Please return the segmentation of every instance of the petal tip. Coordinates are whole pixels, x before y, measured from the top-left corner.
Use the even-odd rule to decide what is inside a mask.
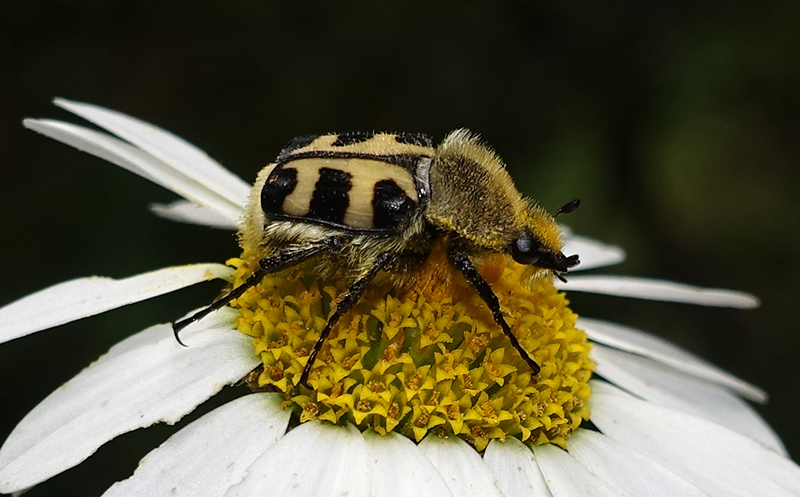
[[[744,295],[748,300],[745,308],[750,309],[752,309],[757,308],[761,306],[761,300],[757,297],[753,295],[747,294]]]
[[[69,107],[79,105],[81,104],[78,102],[61,97],[53,97],[52,103],[57,106],[64,109],[69,110]]]

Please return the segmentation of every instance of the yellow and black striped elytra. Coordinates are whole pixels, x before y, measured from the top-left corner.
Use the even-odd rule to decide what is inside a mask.
[[[270,218],[322,224],[348,231],[379,232],[388,233],[402,231],[422,202],[427,201],[427,192],[414,181],[419,167],[429,167],[434,152],[430,138],[423,135],[376,133],[348,133],[336,135],[308,136],[295,139],[285,147],[267,178],[261,193],[261,207]]]
[[[342,275],[348,283],[348,289],[338,300],[309,356],[298,383],[305,384],[316,357],[335,323],[356,303],[375,276],[382,271],[398,276],[398,281],[413,281],[414,273],[429,256],[435,243],[445,242],[449,260],[479,294],[510,341],[535,374],[540,368],[521,346],[503,317],[497,296],[475,267],[489,255],[505,252],[518,263],[531,266],[530,278],[561,276],[579,263],[578,255],[563,256],[559,229],[553,216],[520,195],[499,157],[469,131],[462,129],[451,132],[437,147],[425,134],[359,132],[303,136],[288,142],[275,162],[262,169],[253,188],[239,237],[244,252],[256,254],[260,266],[245,282],[203,310],[173,325],[176,339],[183,328],[237,298],[267,275],[314,258],[321,273]],[[562,214],[574,210],[579,203],[572,201],[557,211]]]

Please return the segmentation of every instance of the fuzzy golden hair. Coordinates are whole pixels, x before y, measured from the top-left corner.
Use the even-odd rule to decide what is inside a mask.
[[[561,249],[560,231],[553,217],[537,205],[524,199],[515,186],[502,161],[493,150],[483,143],[478,136],[465,129],[460,129],[450,133],[437,149],[430,176],[432,198],[426,215],[433,224],[455,233],[478,247],[494,252],[505,252],[510,244],[524,231],[533,234],[555,253]]]

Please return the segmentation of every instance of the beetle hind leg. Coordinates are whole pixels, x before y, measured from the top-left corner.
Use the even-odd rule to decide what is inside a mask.
[[[333,313],[329,318],[323,330],[314,345],[302,372],[298,384],[302,384],[310,388],[307,383],[308,377],[313,366],[316,358],[330,332],[342,316],[348,311],[358,302],[371,281],[372,281],[379,271],[385,267],[393,261],[394,255],[390,252],[384,252],[379,255],[370,269],[353,283],[343,295],[339,298]]]
[[[240,297],[250,288],[256,285],[267,275],[296,265],[325,250],[330,246],[337,245],[336,241],[326,240],[325,242],[283,252],[271,257],[259,260],[259,268],[243,283],[215,301],[207,307],[184,319],[172,324],[173,332],[176,339],[181,345],[186,346],[180,339],[179,335],[181,331],[191,324],[204,318],[213,312],[220,309],[234,300]]]

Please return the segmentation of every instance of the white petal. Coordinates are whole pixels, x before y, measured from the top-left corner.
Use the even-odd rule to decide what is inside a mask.
[[[61,283],[29,295],[0,308],[0,343],[24,336],[39,331],[161,295],[204,281],[229,278],[233,272],[232,268],[219,264],[197,264],[172,267],[117,280],[105,277],[85,277]]]
[[[778,452],[786,455],[782,442],[765,421],[743,400],[719,385],[676,370],[659,362],[633,354],[595,344],[591,352],[592,359],[596,364],[596,373],[625,390],[659,405],[682,411],[711,421],[748,436],[760,442]]]
[[[53,102],[60,107],[82,117],[132,144],[227,199],[231,203],[244,209],[251,187],[241,179],[226,169],[201,150],[177,136],[153,125],[122,113],[98,106],[56,98]]]
[[[568,283],[556,282],[559,289],[566,291],[577,291],[649,300],[684,303],[708,306],[741,308],[748,309],[758,307],[761,302],[755,296],[742,292],[730,290],[698,287],[669,281],[623,276],[595,275],[570,277]]]
[[[370,463],[371,479],[371,495],[384,497],[399,496],[431,496],[444,497],[452,495],[440,473],[422,453],[416,444],[407,438],[394,432],[384,435],[380,435],[368,430],[362,435],[367,445]]]
[[[758,495],[781,496],[800,495],[800,468],[795,463],[752,439],[716,424],[700,418],[638,399],[607,383],[592,380],[591,419],[603,434],[659,463],[712,495],[732,495],[749,496]]]
[[[232,486],[241,482],[249,465],[267,449],[276,443],[285,434],[291,411],[280,408],[284,397],[279,394],[256,393],[235,400],[216,409],[190,424],[171,437],[166,442],[143,458],[133,476],[127,480],[114,484],[103,496],[108,497],[140,495],[145,496],[195,496],[199,495],[222,496]]]
[[[352,424],[342,427],[308,421],[293,429],[262,455],[248,468],[246,476],[242,483],[231,488],[225,495],[229,497],[262,496],[322,497],[331,496],[370,497],[370,481],[368,451],[361,434]]]
[[[484,460],[496,478],[497,484],[506,497],[551,497],[552,495],[530,448],[515,438],[510,437],[504,442],[492,440],[485,451]]]
[[[576,326],[585,331],[591,340],[622,350],[638,354],[668,365],[676,369],[723,386],[750,400],[761,403],[765,403],[768,397],[766,392],[744,381],[663,339],[630,327],[589,318],[579,318]]]
[[[568,450],[570,455],[588,469],[593,474],[598,476],[622,494],[631,496],[698,497],[709,495],[689,482],[655,462],[599,433],[581,428],[573,434],[568,441]]]
[[[484,461],[475,449],[459,438],[454,436],[446,438],[441,438],[435,435],[429,435],[417,446],[423,455],[430,461],[444,479],[453,496],[504,497],[496,485],[495,478]]]
[[[206,209],[186,200],[179,200],[168,204],[161,204],[155,203],[150,205],[150,209],[157,215],[163,218],[178,222],[193,224],[223,229],[236,230],[239,228],[238,224],[218,215],[212,211]]]
[[[123,141],[106,134],[73,124],[51,120],[24,119],[23,124],[28,128],[110,162],[142,176],[151,181],[162,186],[234,223],[238,221],[244,211],[242,206],[227,199],[211,188],[198,182],[195,178],[175,169],[149,154]]]
[[[551,444],[534,447],[533,453],[536,461],[553,496],[580,496],[584,497],[601,496],[615,497],[620,495],[606,483],[596,475],[592,474],[587,468],[579,463],[567,452]]]
[[[574,235],[564,236],[564,247],[562,251],[565,255],[569,255],[578,254],[581,262],[575,269],[571,269],[569,273],[618,264],[624,261],[626,257],[625,251],[621,248],[613,245],[604,244],[598,241],[586,237]],[[569,284],[565,289],[571,289]]]
[[[186,329],[183,336],[189,347],[182,347],[176,343],[170,324],[156,325],[116,345],[111,351],[47,397],[19,423],[0,450],[0,493],[7,493],[30,487],[80,463],[106,442],[121,434],[159,422],[175,423],[226,385],[238,381],[258,364],[248,337],[232,329],[236,311],[226,308],[207,317],[195,326]]]

